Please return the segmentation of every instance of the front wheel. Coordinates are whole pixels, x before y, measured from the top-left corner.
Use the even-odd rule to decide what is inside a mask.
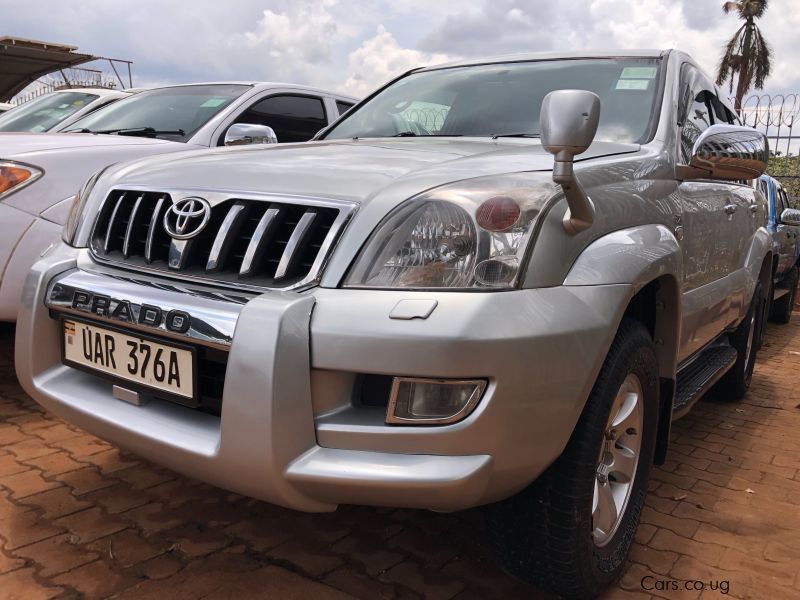
[[[563,453],[537,481],[514,497],[487,508],[488,530],[500,562],[513,575],[564,597],[585,598],[597,595],[618,578],[633,539],[645,497],[656,437],[659,394],[657,361],[652,338],[641,323],[626,319],[622,323],[577,425]]]

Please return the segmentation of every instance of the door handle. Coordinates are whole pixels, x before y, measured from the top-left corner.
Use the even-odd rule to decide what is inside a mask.
[[[752,204],[749,206],[749,210],[753,213],[755,214],[758,210],[758,205],[756,204]]]
[[[735,213],[737,209],[737,205],[735,204],[728,204],[724,206],[724,210],[726,214],[731,215]]]

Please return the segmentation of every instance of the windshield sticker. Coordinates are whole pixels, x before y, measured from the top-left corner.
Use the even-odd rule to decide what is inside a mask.
[[[657,72],[657,67],[625,67],[620,77],[622,79],[654,79]]]
[[[616,90],[647,90],[649,86],[650,81],[645,79],[646,80],[636,79],[621,79],[617,81]]]
[[[210,98],[200,106],[203,107],[217,107],[221,105],[226,102],[227,98],[220,98]]]

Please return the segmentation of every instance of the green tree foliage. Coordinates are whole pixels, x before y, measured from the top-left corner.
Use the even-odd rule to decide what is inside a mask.
[[[768,174],[778,179],[786,190],[790,198],[795,207],[800,208],[800,156],[774,156],[770,158],[767,170]]]

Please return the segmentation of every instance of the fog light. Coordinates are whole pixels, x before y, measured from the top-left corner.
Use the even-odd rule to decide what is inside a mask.
[[[482,380],[457,380],[408,378],[394,377],[385,422],[396,424],[414,424],[427,425],[453,423],[466,417],[478,403],[486,386],[486,382]]]

